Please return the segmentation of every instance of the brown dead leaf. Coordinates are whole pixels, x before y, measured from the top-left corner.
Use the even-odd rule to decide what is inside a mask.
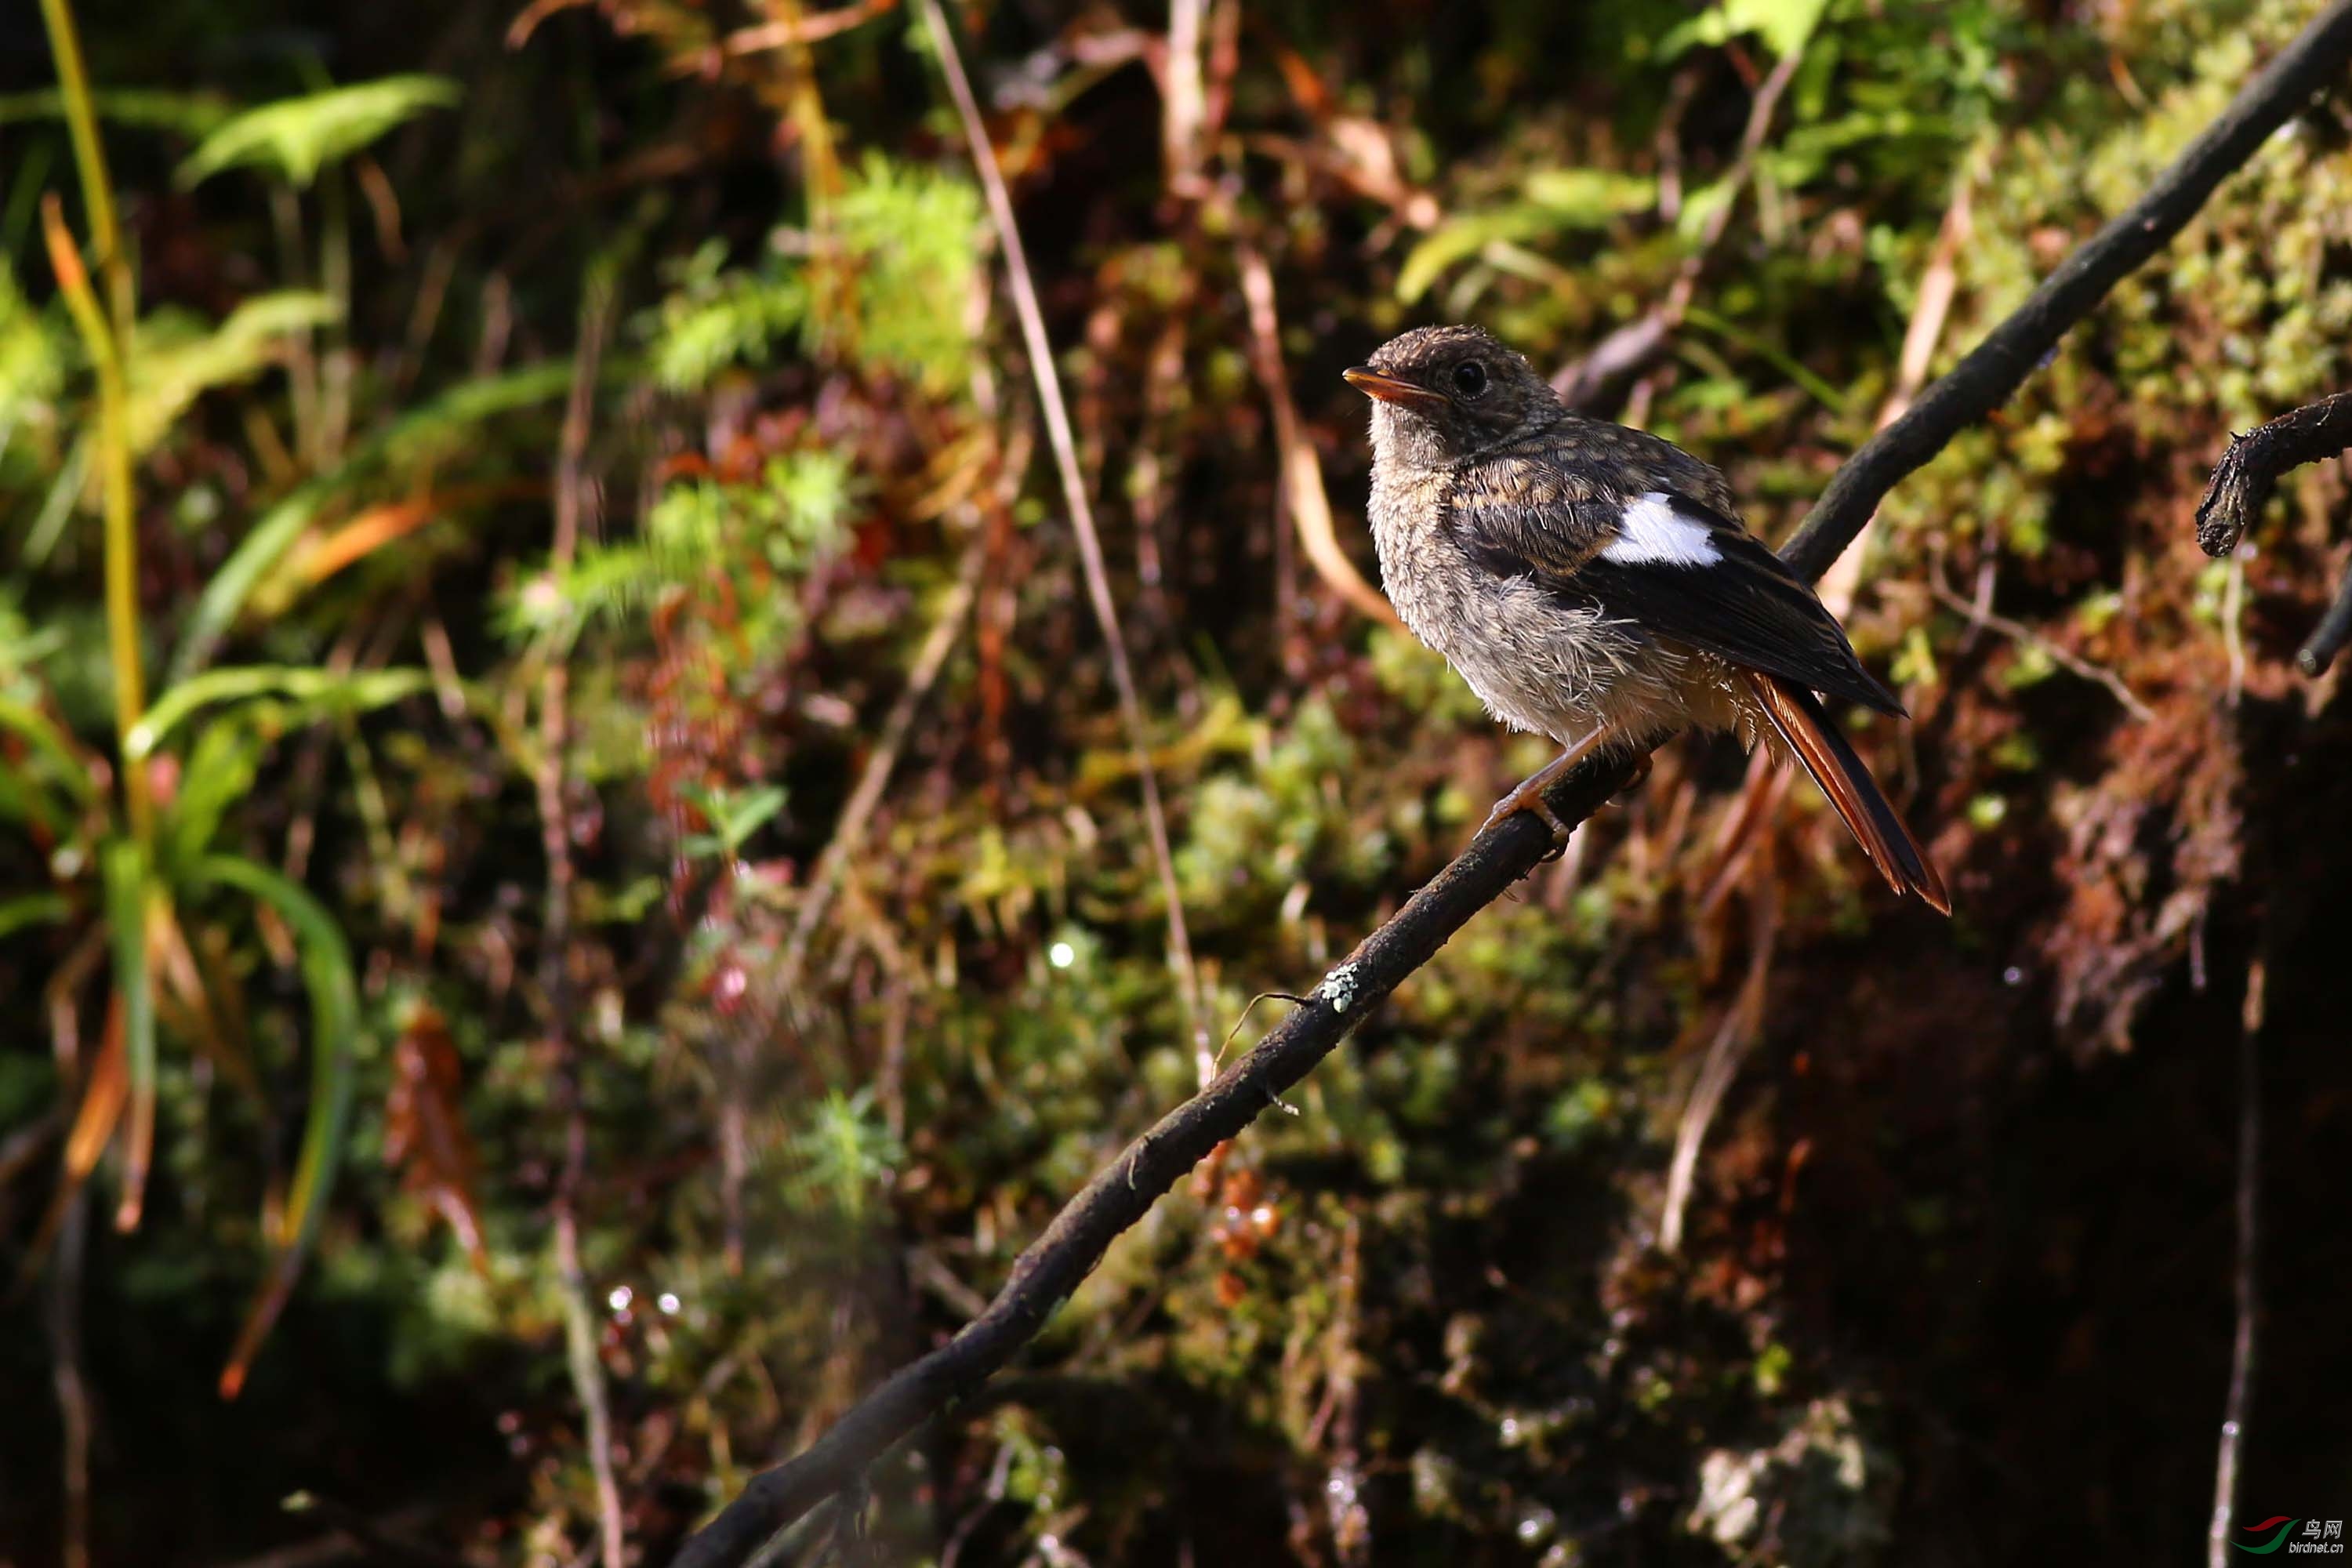
[[[394,1055],[394,1079],[386,1104],[385,1163],[401,1170],[404,1189],[423,1197],[446,1219],[465,1247],[476,1270],[488,1278],[488,1263],[479,1225],[477,1197],[478,1158],[462,1118],[462,1064],[443,1016],[429,1005],[418,1004],[395,1044]]]

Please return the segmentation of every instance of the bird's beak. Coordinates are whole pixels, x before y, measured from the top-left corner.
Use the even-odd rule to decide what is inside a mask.
[[[1444,395],[1404,380],[1375,372],[1366,366],[1356,366],[1343,372],[1343,379],[1358,390],[1377,400],[1418,409],[1433,411],[1445,406],[1448,401]]]

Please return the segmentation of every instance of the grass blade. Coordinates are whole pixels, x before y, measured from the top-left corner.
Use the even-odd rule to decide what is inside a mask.
[[[197,879],[242,891],[274,911],[292,931],[312,1012],[312,1077],[310,1102],[296,1172],[274,1240],[274,1255],[218,1384],[222,1398],[234,1398],[242,1388],[252,1360],[287,1301],[319,1229],[342,1150],[353,1086],[355,1048],[359,1025],[358,986],[348,943],[327,910],[306,889],[274,869],[240,857],[214,856],[200,863]]]
[[[179,681],[165,692],[126,738],[129,755],[139,760],[150,756],[173,730],[205,704],[259,696],[280,696],[341,711],[354,712],[388,704],[431,686],[430,673],[417,669],[398,669],[349,674],[301,667],[247,666],[211,671]]]
[[[299,486],[267,511],[212,576],[199,596],[170,667],[172,681],[183,680],[204,666],[243,611],[258,585],[328,505],[379,465],[404,470],[425,465],[436,452],[460,450],[480,424],[497,415],[551,402],[568,393],[572,371],[567,359],[462,383],[358,445],[338,468]]]
[[[71,902],[62,895],[55,893],[31,893],[0,900],[0,940],[35,924],[64,922],[71,913]]]
[[[119,993],[110,998],[99,1049],[93,1057],[66,1144],[60,1178],[41,1222],[21,1255],[15,1289],[20,1294],[37,1275],[84,1184],[117,1127],[126,1097],[121,1002]]]
[[[100,805],[100,794],[87,763],[77,754],[70,740],[50,719],[34,708],[15,700],[0,697],[0,729],[18,735],[53,764],[58,778],[84,809]]]
[[[152,887],[144,853],[137,842],[122,837],[107,843],[102,852],[105,911],[113,962],[115,992],[121,1005],[129,1078],[129,1126],[123,1188],[114,1222],[119,1230],[133,1230],[140,1223],[145,1183],[152,1161],[156,1100],[157,1059],[154,1007],[148,955],[150,910],[159,900],[159,890]]]

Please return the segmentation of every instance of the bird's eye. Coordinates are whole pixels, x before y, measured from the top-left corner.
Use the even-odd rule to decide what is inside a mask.
[[[1456,394],[1465,398],[1476,398],[1486,391],[1488,384],[1488,378],[1484,366],[1474,359],[1459,363],[1453,372],[1452,379]]]

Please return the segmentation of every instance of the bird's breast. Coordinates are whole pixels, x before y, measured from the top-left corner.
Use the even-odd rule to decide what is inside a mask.
[[[1570,742],[1629,707],[1646,708],[1654,701],[1652,651],[1636,629],[1591,605],[1577,605],[1527,576],[1499,574],[1475,559],[1444,523],[1444,493],[1434,486],[1376,475],[1371,511],[1384,587],[1400,617],[1420,640],[1445,658],[1496,718],[1517,728]]]

